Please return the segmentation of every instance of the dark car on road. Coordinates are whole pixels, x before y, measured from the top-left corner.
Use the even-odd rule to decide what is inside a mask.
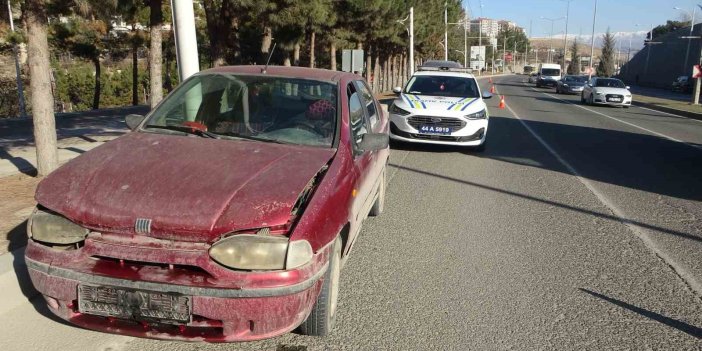
[[[689,93],[691,92],[692,88],[691,84],[692,80],[689,76],[680,76],[676,78],[676,79],[672,84],[671,89],[676,92]]]
[[[185,81],[146,117],[131,115],[126,120],[133,131],[76,158],[46,177],[36,189],[37,206],[29,220],[26,262],[33,285],[44,296],[51,311],[67,321],[86,328],[127,335],[165,339],[213,341],[240,341],[267,338],[297,329],[308,335],[328,335],[334,323],[339,293],[339,273],[366,217],[383,212],[388,155],[388,119],[362,77],[348,73],[302,68],[245,66],[216,68],[196,74]]]
[[[588,80],[587,76],[567,75],[557,82],[556,89],[556,94],[578,94],[582,92],[584,87]]]

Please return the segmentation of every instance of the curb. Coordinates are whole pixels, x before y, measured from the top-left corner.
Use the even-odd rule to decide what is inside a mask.
[[[693,112],[685,111],[671,108],[663,107],[655,104],[640,102],[635,100],[631,103],[636,106],[643,107],[662,112],[680,116],[692,119],[702,120],[702,114]]]

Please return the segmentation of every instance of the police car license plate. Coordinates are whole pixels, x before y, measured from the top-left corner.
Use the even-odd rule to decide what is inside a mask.
[[[450,127],[444,127],[432,125],[420,125],[419,129],[418,129],[420,133],[427,134],[449,135],[450,135],[452,131]]]

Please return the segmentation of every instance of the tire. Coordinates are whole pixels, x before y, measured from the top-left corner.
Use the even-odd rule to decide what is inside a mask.
[[[381,178],[381,182],[379,187],[377,197],[368,215],[375,217],[381,215],[384,209],[385,198],[386,186],[386,181],[387,181],[386,177],[387,167],[385,167],[382,172]]]
[[[594,106],[594,98],[593,94],[590,94],[589,98],[588,99],[588,105],[593,106]]]
[[[580,98],[581,104],[585,104],[586,101],[584,97],[584,94],[581,93],[581,100]]]
[[[339,288],[339,280],[341,264],[341,253],[342,247],[340,237],[337,237],[333,245],[326,274],[323,279],[321,290],[313,308],[306,320],[298,327],[301,334],[312,336],[326,336],[330,334],[333,328],[335,322]]]
[[[555,92],[556,94],[560,94],[560,91],[558,87],[557,87]]]

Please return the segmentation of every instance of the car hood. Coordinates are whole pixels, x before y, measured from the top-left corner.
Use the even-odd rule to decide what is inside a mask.
[[[446,115],[471,113],[479,111],[485,108],[484,104],[479,97],[475,98],[446,97],[411,94],[403,94],[394,103],[399,107],[419,114],[430,113],[433,115]]]
[[[227,232],[254,228],[284,225],[291,220],[291,213],[299,196],[314,177],[334,155],[334,149],[287,145],[250,141],[207,139],[197,137],[136,132],[120,137],[84,154],[61,167],[43,180],[37,188],[36,199],[38,203],[78,223],[94,230],[121,233],[134,234],[136,219],[151,219],[151,229],[144,234],[163,239],[204,242],[210,242]]]
[[[594,91],[598,93],[609,94],[629,95],[631,94],[628,89],[622,88],[602,87],[596,87],[595,86]]]

